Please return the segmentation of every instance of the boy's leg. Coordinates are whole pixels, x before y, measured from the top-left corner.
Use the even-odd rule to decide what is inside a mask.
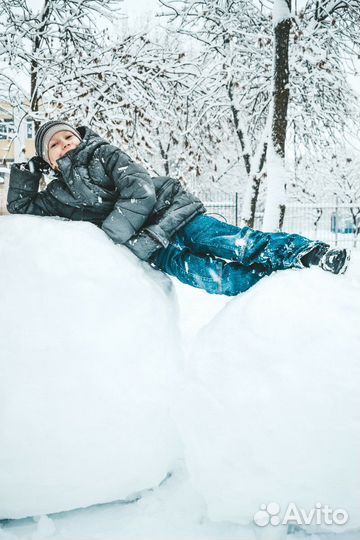
[[[172,244],[166,248],[160,249],[154,254],[149,262],[154,266],[170,275],[174,276],[184,283],[199,288],[203,289],[212,294],[224,294],[230,296],[236,295],[247,290],[256,283],[263,277],[272,273],[256,263],[246,267],[236,262],[228,262],[222,259],[215,258],[208,255],[198,255],[191,252],[189,248],[180,248]]]
[[[319,252],[321,256],[328,249],[328,245],[320,241],[314,241],[297,234],[279,233],[266,233],[246,227],[240,228],[220,221],[210,216],[199,215],[177,232],[174,241],[181,247],[189,247],[192,252],[199,254],[209,254],[237,262],[245,266],[257,264],[268,270],[275,270],[291,268],[302,268],[312,263],[312,257],[305,257],[309,253]]]

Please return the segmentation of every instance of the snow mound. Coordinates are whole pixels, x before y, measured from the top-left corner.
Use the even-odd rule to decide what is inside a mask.
[[[125,498],[138,491],[158,485],[170,470],[178,455],[178,443],[170,412],[178,341],[174,303],[170,280],[136,259],[125,247],[115,246],[101,230],[90,224],[30,216],[7,216],[0,219],[0,279],[2,284],[0,326],[1,375],[0,380],[0,518],[13,518],[50,513]]]
[[[359,526],[360,519],[360,439],[359,289],[347,276],[335,276],[315,268],[308,270],[294,270],[276,273],[260,282],[250,291],[232,300],[200,333],[193,345],[189,359],[188,371],[178,412],[181,431],[185,444],[187,463],[194,485],[202,494],[207,504],[210,520],[229,520],[244,524],[252,522],[254,514],[260,510],[264,526],[274,514],[273,525],[284,519],[290,502],[308,513],[314,509],[308,530],[332,528],[337,531]],[[324,505],[330,506],[332,510],[345,509],[350,518],[344,524],[340,513],[334,517],[338,524],[326,525]],[[269,512],[260,505],[274,503]],[[273,536],[277,529],[270,525]]]

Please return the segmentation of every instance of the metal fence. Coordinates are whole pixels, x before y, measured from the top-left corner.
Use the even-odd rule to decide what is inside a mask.
[[[336,246],[349,246],[357,247],[360,224],[360,204],[356,206],[340,204],[336,200],[330,203],[314,204],[287,204],[286,209],[283,230],[290,233],[297,233],[308,237],[308,238],[321,240]],[[210,215],[229,223],[240,226],[241,216],[241,205],[239,193],[224,194],[205,192],[197,194],[204,203]],[[254,225],[254,229],[262,229],[263,213],[256,213]]]
[[[221,220],[238,226],[240,223],[240,219],[241,205],[239,195],[237,192],[228,194],[224,194],[219,192],[206,191],[202,192],[196,192],[197,196],[201,199],[208,211],[208,214]]]
[[[313,239],[318,239],[336,246],[350,246],[357,247],[360,222],[360,205],[357,207],[349,205],[339,204],[335,202],[321,205],[287,205],[284,222],[283,230],[289,232],[295,232]]]

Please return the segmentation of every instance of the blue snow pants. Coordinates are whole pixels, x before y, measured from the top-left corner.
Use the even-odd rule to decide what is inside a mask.
[[[255,284],[263,277],[270,274],[274,271],[292,268],[304,268],[305,266],[301,258],[319,246],[327,246],[323,242],[311,240],[298,234],[290,234],[281,232],[267,233],[244,227],[240,228],[220,221],[210,216],[202,214],[195,217],[175,234],[168,247],[156,251],[149,261],[152,265],[168,274],[177,278],[184,283],[202,289],[212,294],[222,294],[233,296],[245,291]]]

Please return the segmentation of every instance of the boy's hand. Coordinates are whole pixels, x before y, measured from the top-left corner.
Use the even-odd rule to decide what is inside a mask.
[[[38,172],[43,173],[48,173],[50,169],[50,165],[44,160],[40,157],[38,156],[34,156],[29,160],[25,166],[25,168],[29,170],[32,173]]]

